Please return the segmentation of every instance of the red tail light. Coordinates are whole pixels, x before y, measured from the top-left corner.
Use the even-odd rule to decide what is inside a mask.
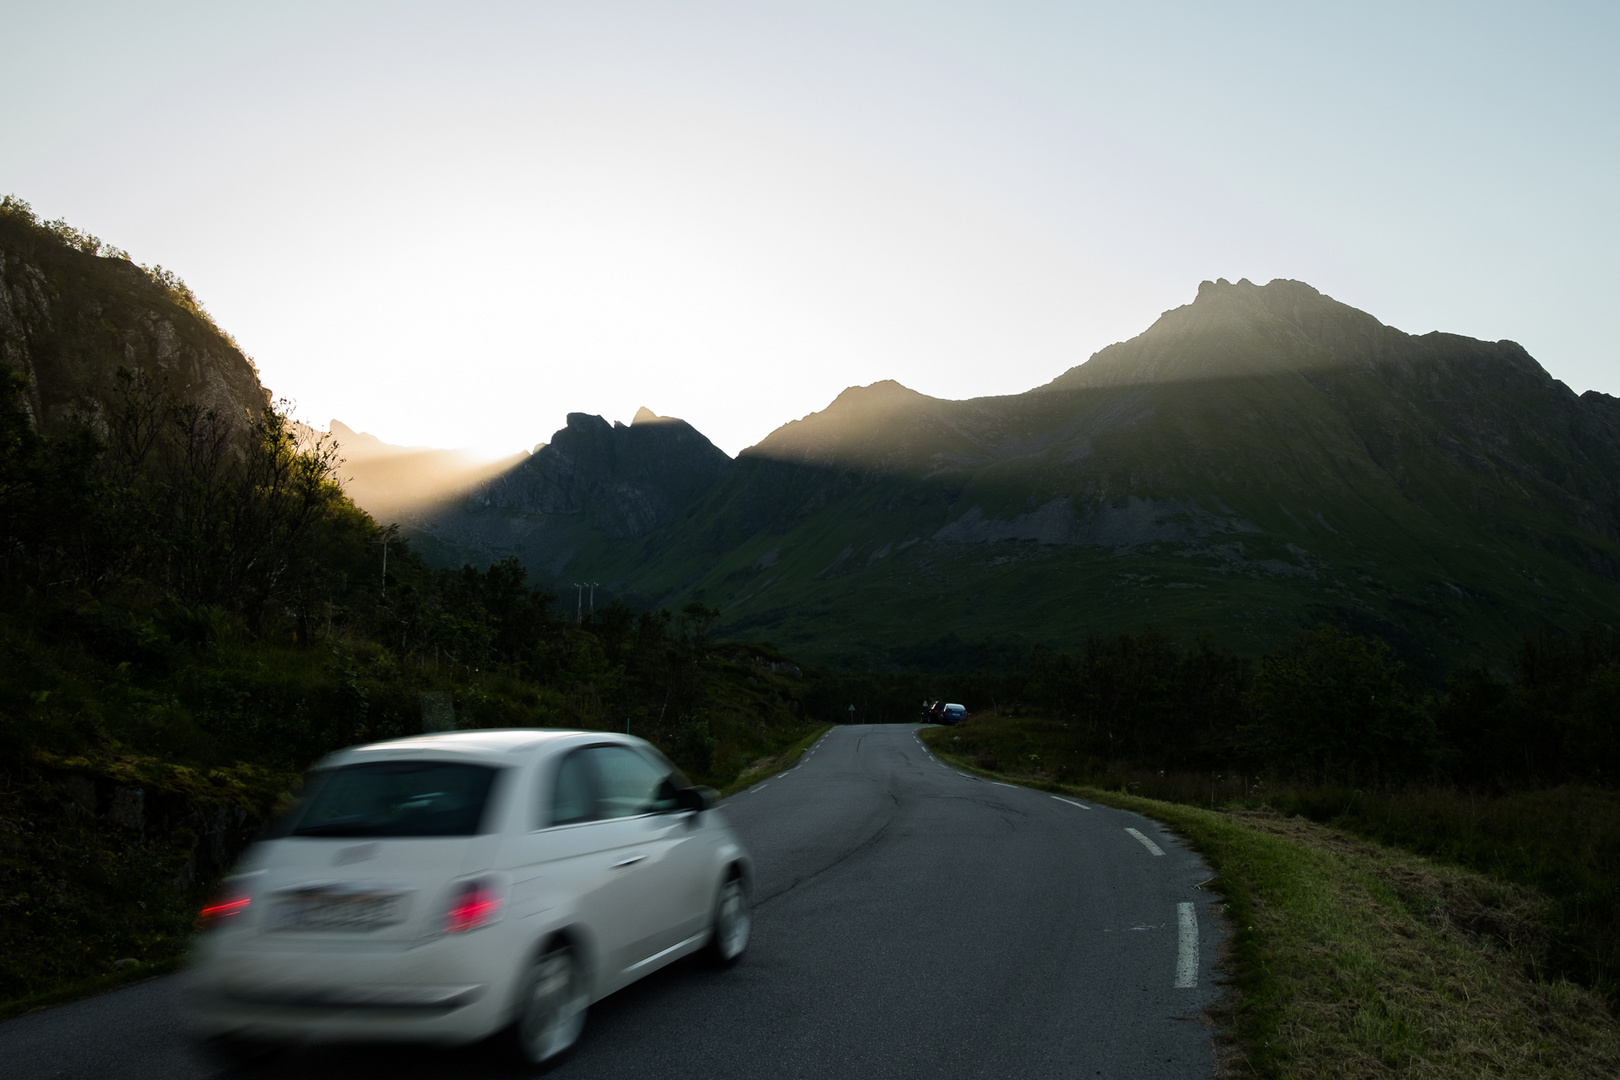
[[[494,922],[498,917],[503,904],[503,898],[495,885],[486,881],[475,881],[466,883],[452,901],[446,915],[445,932],[450,933],[466,932]]]
[[[215,928],[228,919],[244,912],[250,906],[251,898],[244,893],[228,890],[221,892],[199,911],[197,922],[198,930],[207,930]]]

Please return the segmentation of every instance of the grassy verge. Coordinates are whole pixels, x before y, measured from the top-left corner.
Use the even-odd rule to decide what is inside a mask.
[[[789,747],[773,755],[762,757],[748,764],[733,781],[721,789],[722,796],[728,796],[764,780],[793,766],[808,748],[830,730],[832,725],[825,725],[807,735]]]
[[[1269,809],[1212,810],[981,768],[968,753],[952,752],[950,729],[932,729],[923,735],[938,755],[960,767],[1145,813],[1185,836],[1215,869],[1231,932],[1224,968],[1235,991],[1217,1018],[1224,1030],[1218,1041],[1224,1071],[1230,1075],[1350,1078],[1396,1075],[1419,1078],[1528,1077],[1611,1077],[1620,1074],[1620,1032],[1601,995],[1561,978],[1544,977],[1553,904],[1536,890],[1357,838],[1337,829]]]

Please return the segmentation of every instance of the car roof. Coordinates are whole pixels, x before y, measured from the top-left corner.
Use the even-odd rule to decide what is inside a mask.
[[[567,744],[582,741],[629,742],[638,743],[642,740],[616,733],[573,729],[515,728],[470,730],[428,733],[351,747],[332,753],[320,761],[316,767],[333,767],[386,758],[407,757],[462,757],[493,762],[508,762],[514,757],[558,749]]]

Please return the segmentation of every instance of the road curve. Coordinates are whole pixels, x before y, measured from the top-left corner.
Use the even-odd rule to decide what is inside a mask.
[[[682,962],[596,1005],[580,1046],[552,1075],[561,1078],[813,1078],[1058,1077],[1203,1078],[1214,1069],[1209,1027],[1197,1021],[1216,996],[1209,970],[1220,939],[1213,898],[1195,887],[1211,875],[1199,858],[1146,817],[969,777],[940,763],[923,748],[912,725],[833,728],[795,768],[730,798],[724,810],[756,859],[755,938],[743,963],[725,973]],[[210,1076],[181,1033],[175,978],[165,978],[0,1024],[0,1060],[9,1079]],[[241,1075],[301,1077],[494,1077],[519,1075],[491,1046],[449,1051],[392,1048],[308,1047],[287,1052]]]

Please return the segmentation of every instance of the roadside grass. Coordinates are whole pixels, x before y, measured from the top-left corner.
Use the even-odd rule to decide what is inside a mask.
[[[824,725],[811,732],[789,747],[775,754],[759,758],[751,762],[728,784],[721,789],[721,797],[727,797],[743,789],[758,783],[793,766],[813,744],[831,729],[832,725]]]
[[[1613,1009],[1620,1005],[1620,791],[1566,785],[1549,790],[1512,792],[1493,797],[1480,797],[1449,789],[1374,792],[1289,786],[1265,796],[1265,804],[1285,814],[1296,814],[1345,829],[1360,836],[1459,865],[1537,890],[1553,902],[1546,918],[1554,932],[1548,950],[1549,967],[1603,993]]]
[[[940,757],[966,770],[1143,813],[1167,824],[1199,851],[1217,873],[1211,886],[1223,895],[1230,932],[1222,968],[1233,991],[1216,1010],[1220,1072],[1234,1076],[1355,1078],[1394,1075],[1432,1080],[1469,1077],[1612,1077],[1620,1074],[1620,1031],[1602,994],[1548,972],[1548,956],[1556,936],[1554,902],[1537,890],[1350,835],[1341,829],[1260,807],[1213,810],[1043,777],[1029,770],[987,770],[952,741],[960,729],[925,729],[924,739]]]

